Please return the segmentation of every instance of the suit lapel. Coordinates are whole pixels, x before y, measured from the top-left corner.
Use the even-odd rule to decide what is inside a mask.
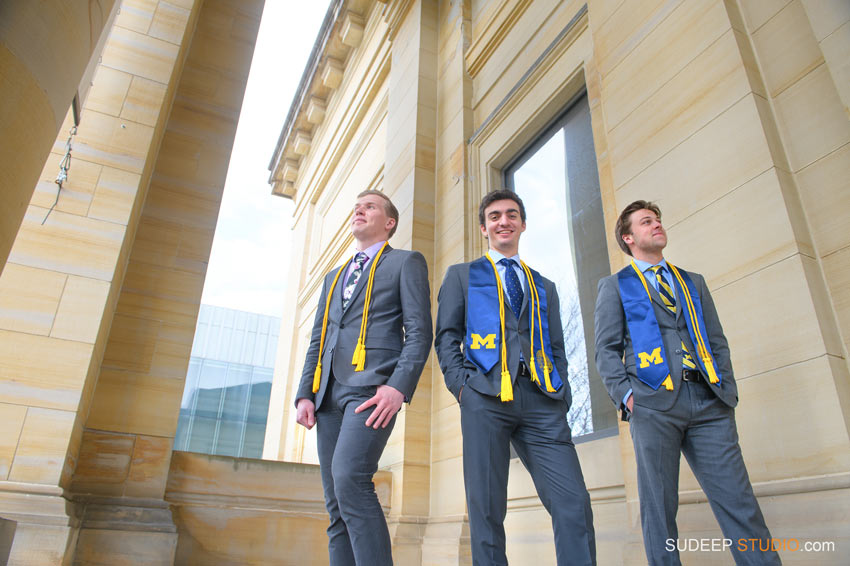
[[[367,284],[368,280],[369,272],[372,266],[371,260],[364,266],[364,270],[359,279],[346,308],[342,314],[344,315],[352,306],[357,301],[358,297]],[[393,250],[388,244],[378,260],[378,264],[376,267],[376,272],[388,254]],[[340,294],[340,306],[342,300]]]
[[[325,299],[331,302],[327,313],[330,319],[339,320],[342,314],[342,295],[344,284],[340,284],[339,279],[330,296]],[[338,269],[338,267],[328,274],[326,283],[329,288]],[[345,273],[344,270],[341,276],[340,274],[340,280],[344,277]]]

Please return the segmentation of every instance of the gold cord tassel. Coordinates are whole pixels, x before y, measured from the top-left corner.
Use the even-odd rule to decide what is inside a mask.
[[[312,388],[312,392],[315,393],[319,392],[322,370],[322,364],[320,359],[317,364],[316,368],[314,372]]]
[[[365,364],[365,347],[362,341],[358,340],[353,356],[352,360],[352,364],[355,365],[355,371],[363,371]]]
[[[703,362],[709,376],[710,383],[715,384],[719,382],[713,362],[712,358],[709,356],[703,357]]]
[[[502,402],[513,401],[512,383],[511,376],[509,371],[503,369],[501,372],[501,387],[500,398]]]
[[[664,385],[664,386],[666,390],[670,391],[674,390],[674,388],[672,380],[669,374],[668,375],[661,384]]]
[[[544,364],[543,362],[544,370],[544,378],[546,386],[548,392],[556,392],[556,389],[552,385],[550,379],[550,374],[548,366],[548,361],[544,355]]]
[[[531,374],[531,378],[533,382],[540,386],[540,382],[533,354],[530,357],[530,364],[529,369]]]

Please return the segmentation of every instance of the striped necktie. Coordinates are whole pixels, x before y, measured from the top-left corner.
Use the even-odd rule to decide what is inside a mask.
[[[666,307],[675,315],[677,311],[675,296],[673,290],[668,284],[663,274],[665,269],[663,265],[657,265],[650,268],[654,273],[657,285],[657,289]],[[682,342],[683,358],[683,366],[690,369],[696,369],[696,365],[684,342]]]

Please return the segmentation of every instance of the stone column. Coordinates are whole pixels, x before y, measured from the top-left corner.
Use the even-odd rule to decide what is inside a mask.
[[[54,210],[47,214],[56,196],[55,174],[71,121],[69,114],[46,165],[36,188],[0,281],[0,454],[0,516],[18,522],[8,564],[172,564],[177,541],[177,530],[164,497],[173,440],[201,292],[226,171],[263,5],[263,1],[219,0],[202,2],[151,2],[117,14],[81,114],[80,130],[74,141],[72,169]]]
[[[174,97],[158,153],[152,153],[150,187],[138,219],[138,225],[117,302],[82,438],[79,460],[70,488],[79,507],[81,524],[75,564],[172,564],[178,548],[178,529],[165,496],[174,440],[205,275],[241,106],[263,7],[263,0],[221,0],[198,2],[196,26],[191,26],[184,66],[173,76]]]
[[[437,26],[438,2],[415,1],[390,4],[385,14],[392,43],[391,67],[388,82],[387,136],[384,189],[399,209],[401,220],[399,232],[395,237],[397,247],[411,249],[422,252],[429,264],[432,288],[435,283],[434,242],[434,210],[437,86]],[[428,360],[412,403],[399,413],[394,431],[381,462],[382,468],[393,471],[393,494],[389,521],[395,560],[404,564],[420,564],[424,523],[429,515],[431,378],[433,362]]]
[[[463,212],[467,207],[469,187],[467,140],[473,135],[472,80],[467,71],[465,55],[470,43],[471,23],[470,1],[441,3],[438,18],[438,74],[436,128],[437,136],[435,196],[433,221],[435,238],[434,257],[431,267],[435,313],[436,297],[444,273],[450,265],[472,259],[474,241],[467,237],[471,230],[477,230],[476,220]],[[460,425],[460,413],[457,402],[446,388],[438,363],[429,368],[432,382],[430,480],[430,519],[423,536],[422,565],[471,565],[471,560],[462,465],[462,445]]]
[[[155,4],[147,10],[128,11],[115,17],[81,112],[69,176],[58,196],[54,181],[73,119],[67,108],[79,78],[61,80],[73,85],[67,100],[55,101],[51,108],[26,108],[33,121],[58,112],[63,123],[57,138],[55,126],[49,132],[55,142],[47,160],[37,148],[19,144],[21,161],[38,161],[41,175],[28,184],[35,187],[0,281],[0,419],[4,424],[0,437],[0,514],[18,522],[9,564],[34,565],[72,562],[80,523],[78,509],[68,491],[80,457],[85,423],[142,205],[174,90],[170,83],[179,72],[192,26],[188,8],[157,14]],[[71,32],[89,29],[55,6],[41,18]],[[96,461],[109,462],[115,459],[114,444],[103,452],[82,451]],[[19,23],[38,38],[43,20],[26,20]],[[66,43],[49,44],[51,52],[61,54]],[[34,41],[27,53],[39,52]]]

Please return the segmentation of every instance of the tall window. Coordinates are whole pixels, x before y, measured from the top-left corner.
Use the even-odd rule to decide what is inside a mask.
[[[505,185],[522,197],[527,213],[527,228],[520,241],[520,254],[524,261],[554,282],[558,291],[573,400],[568,419],[575,436],[616,427],[616,413],[595,369],[593,342],[593,317],[598,279],[610,273],[595,154],[586,94],[582,94],[550,125],[504,171]]]

